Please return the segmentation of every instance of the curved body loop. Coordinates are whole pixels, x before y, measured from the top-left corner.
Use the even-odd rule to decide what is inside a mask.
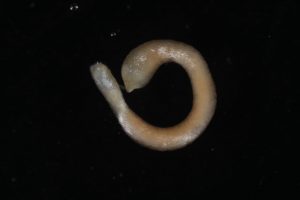
[[[103,63],[97,63],[90,68],[95,83],[110,105],[124,130],[129,136],[140,144],[155,150],[165,151],[177,149],[183,147],[192,142],[203,132],[209,123],[214,113],[216,102],[216,95],[214,83],[206,63],[200,53],[192,47],[184,43],[170,40],[154,40],[145,43],[132,50],[128,55],[125,60],[122,67],[121,73],[126,90],[130,92],[146,85],[160,66],[164,63],[169,62],[174,62],[182,66],[186,71],[190,79],[193,93],[193,103],[191,111],[183,121],[171,127],[163,128],[154,126],[146,122],[131,110],[126,103],[124,99],[118,84],[108,68]]]

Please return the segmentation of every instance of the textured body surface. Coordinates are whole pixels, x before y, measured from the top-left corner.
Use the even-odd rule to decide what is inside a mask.
[[[183,43],[170,40],[154,40],[143,44],[134,49],[129,53],[124,62],[122,68],[122,77],[127,91],[129,92],[144,86],[149,82],[156,71],[163,63],[170,62],[174,62],[180,65],[186,70],[191,82],[193,94],[193,104],[192,109],[186,119],[174,126],[165,128],[156,127],[146,122],[142,119],[129,108],[125,102],[121,93],[119,86],[107,67],[101,63],[97,63],[91,67],[91,72],[96,84],[114,111],[121,125],[128,135],[136,141],[141,144],[155,150],[173,150],[183,147],[196,139],[208,125],[214,113],[216,102],[216,95],[213,81],[206,63],[198,51],[192,47]]]

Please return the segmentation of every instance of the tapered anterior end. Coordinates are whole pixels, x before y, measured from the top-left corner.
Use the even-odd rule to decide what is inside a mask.
[[[124,80],[124,82],[125,90],[129,93],[131,93],[133,90],[138,89],[134,87],[134,83],[133,85],[131,81],[128,81]]]
[[[136,80],[137,76],[132,74],[129,70],[122,68],[122,72],[121,73],[124,84],[124,86],[127,92],[129,93],[138,88],[139,88],[138,86],[138,82]]]
[[[138,68],[137,66],[131,65],[123,65],[121,72],[122,77],[126,91],[129,93],[136,89],[139,89],[143,87],[149,82],[150,76],[148,75],[146,70],[141,69],[137,70]]]

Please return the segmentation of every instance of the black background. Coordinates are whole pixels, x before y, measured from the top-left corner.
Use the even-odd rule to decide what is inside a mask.
[[[180,198],[193,194],[195,198],[202,198],[208,195],[212,198],[220,195],[224,198],[236,196],[245,199],[268,198],[272,196],[286,196],[300,195],[300,178],[297,163],[299,159],[295,127],[296,119],[296,96],[300,93],[295,80],[300,40],[297,32],[299,7],[296,1],[219,1],[210,0],[177,2],[113,1],[90,0],[81,1],[40,1],[28,1],[12,2],[8,7],[1,5],[4,35],[1,47],[2,78],[5,82],[4,99],[8,101],[3,104],[5,117],[1,153],[0,179],[4,186],[0,188],[1,199],[99,199],[124,198],[128,197]],[[102,95],[97,89],[89,72],[89,66],[97,61],[105,62],[121,84],[120,72],[122,61],[130,50],[142,43],[153,39],[174,39],[190,44],[200,51],[207,61],[216,85],[218,97],[217,109],[214,118],[202,136],[186,148],[171,152],[158,152],[147,149],[133,142],[123,131]],[[131,108],[146,120],[158,126],[169,126],[178,123],[188,114],[192,101],[192,94],[188,77],[183,69],[175,64],[167,64],[158,70],[155,76],[145,88],[124,95]]]

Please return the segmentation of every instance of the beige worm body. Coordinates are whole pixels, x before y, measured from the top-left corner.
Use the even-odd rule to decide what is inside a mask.
[[[123,64],[121,74],[127,91],[129,92],[144,86],[149,82],[156,71],[163,63],[170,62],[174,62],[179,64],[186,70],[191,82],[193,94],[193,103],[191,111],[185,119],[175,126],[164,128],[154,126],[144,121],[128,107],[124,99],[118,84],[108,68],[104,65],[100,63],[91,66],[91,72],[96,84],[112,108],[124,130],[134,140],[143,145],[152,149],[161,151],[177,149],[183,147],[192,142],[202,133],[209,123],[214,113],[216,102],[216,95],[213,81],[206,63],[198,51],[192,47],[183,43],[170,40],[154,40],[143,44],[132,50],[126,58]]]

